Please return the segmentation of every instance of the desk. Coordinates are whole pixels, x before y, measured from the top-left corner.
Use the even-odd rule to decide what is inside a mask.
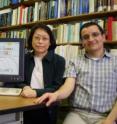
[[[24,111],[38,108],[43,107],[45,106],[43,105],[39,105],[34,103],[35,98],[26,98],[19,96],[0,96],[0,116],[2,114],[6,114],[16,112]]]
[[[0,123],[1,124],[4,122],[6,123],[4,124],[21,124],[23,120],[22,117],[22,112],[28,110],[36,109],[37,108],[44,107],[44,105],[42,105],[34,104],[34,102],[35,98],[26,98],[19,96],[0,96],[0,119],[1,123]],[[19,118],[15,120],[14,118]],[[18,115],[19,117],[16,116]]]

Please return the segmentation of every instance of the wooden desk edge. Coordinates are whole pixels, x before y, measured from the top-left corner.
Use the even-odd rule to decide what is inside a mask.
[[[45,107],[45,105],[44,104],[38,105],[40,104],[34,104],[34,102],[35,98],[26,98],[19,96],[0,96],[0,115],[4,114],[15,113],[17,112],[29,110],[39,108]]]

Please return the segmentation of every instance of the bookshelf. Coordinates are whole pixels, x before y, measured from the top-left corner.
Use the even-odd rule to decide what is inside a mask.
[[[105,17],[114,16],[114,18],[117,14],[117,10],[113,10],[113,11],[100,12],[96,12],[88,14],[84,14],[76,16],[67,16],[59,18],[53,19],[44,20],[40,20],[35,22],[31,22],[26,24],[18,25],[10,26],[6,26],[0,27],[0,31],[11,30],[17,29],[20,28],[20,29],[23,28],[30,28],[34,25],[38,23],[51,24],[51,25],[56,24],[60,24],[74,22],[78,21],[77,22],[90,20],[93,19],[103,19]]]
[[[98,8],[97,5],[93,5],[94,0],[86,0],[90,3],[86,5],[85,6],[85,12],[83,11],[83,7],[79,9],[79,14],[74,14],[74,10],[72,8],[72,2],[70,1],[75,1],[73,0],[66,0],[67,2],[64,0],[22,0],[11,0],[16,2],[16,4],[9,3],[9,5],[1,7],[0,9],[0,13],[2,10],[4,15],[4,11],[8,9],[12,9],[10,10],[9,10],[11,14],[9,23],[7,25],[7,23],[0,26],[0,32],[1,34],[5,32],[7,32],[8,33],[4,35],[7,37],[14,37],[19,37],[26,38],[29,31],[32,26],[38,23],[43,23],[48,25],[55,26],[55,27],[53,30],[57,39],[57,42],[58,47],[62,47],[57,52],[61,53],[60,52],[62,48],[63,51],[63,46],[65,49],[71,48],[70,47],[70,45],[75,47],[78,46],[80,50],[81,47],[82,49],[82,44],[83,43],[79,42],[78,36],[74,41],[70,36],[70,40],[64,41],[63,37],[66,36],[64,29],[65,28],[67,27],[67,31],[70,25],[72,29],[76,26],[75,24],[76,22],[78,23],[87,21],[92,20],[108,20],[108,17],[116,17],[117,13],[117,10],[116,5],[112,7],[110,5],[110,9],[107,5],[107,11],[104,5],[104,10],[102,4],[100,4],[99,5],[98,0],[96,0],[99,6]],[[18,10],[22,9],[22,11],[28,8],[29,10],[31,6],[33,8],[27,12],[31,11],[31,14],[29,15],[24,14],[23,16],[24,17],[27,16],[33,16],[27,22],[26,18],[24,23],[23,21],[19,22],[18,20],[13,24],[12,20],[14,20],[14,18],[13,11],[16,10],[16,19],[21,18],[23,17],[21,17],[19,17],[21,12]],[[37,9],[39,9],[39,5],[42,6],[42,4],[39,4],[43,1],[45,4],[43,5],[47,6],[47,9],[48,13],[46,13],[46,18],[35,17],[35,10],[38,14]],[[115,39],[114,41],[109,39],[108,42],[105,42],[105,46],[108,48],[110,47],[112,48],[116,46],[117,46],[117,42]],[[51,16],[49,12],[51,10],[52,13],[53,6],[55,10],[56,10],[55,6],[56,6],[55,2],[58,2],[57,9],[59,10],[56,11],[54,13],[55,17]],[[65,10],[60,10],[61,8],[61,6],[65,8],[67,9]],[[89,8],[93,6],[93,8],[87,11],[86,9],[89,7]],[[80,2],[76,4],[86,4],[84,3],[80,3]],[[68,13],[67,14],[68,8],[70,12]],[[56,16],[56,12],[58,13],[58,16]],[[77,33],[74,33],[78,35],[78,30]],[[103,25],[105,26],[105,21]],[[57,38],[61,37],[61,39],[59,39]],[[68,52],[65,50],[66,54]],[[81,1],[85,1],[85,0],[81,0]],[[99,0],[100,2],[103,0]],[[70,2],[69,5],[68,4],[69,1]],[[80,0],[75,0],[77,1],[79,1]],[[76,8],[78,7],[76,6],[75,6]],[[59,13],[58,11],[59,11],[61,12]],[[75,29],[73,29],[73,30],[77,30]],[[62,35],[63,33],[64,35],[64,36]],[[71,7],[70,9],[69,6]],[[64,17],[63,15],[64,12]],[[72,47],[72,49],[71,52],[73,49]],[[81,10],[82,8],[82,12]],[[62,12],[62,16],[61,14]],[[17,35],[18,32],[18,36]]]
[[[107,18],[111,16],[112,17],[116,17],[117,13],[117,10],[115,6],[115,9],[110,9],[109,11],[105,11],[105,9],[100,11],[98,10],[92,10],[95,12],[84,12],[74,16],[75,15],[71,15],[67,14],[64,16],[57,18],[48,18],[41,20],[33,21],[32,19],[32,21],[20,24],[14,24],[16,25],[8,24],[9,25],[6,24],[2,26],[0,26],[0,32],[6,32],[18,30],[29,29],[34,25],[38,23],[43,23],[49,25],[57,25],[73,23],[78,22],[91,20],[96,19],[103,19]],[[7,6],[0,7],[0,11],[3,11],[10,8],[12,10],[17,8],[21,6],[28,7],[32,6],[35,7],[35,3],[38,2],[38,3],[42,1],[43,1],[47,4],[49,5],[49,1],[58,1],[56,0],[11,0],[16,2],[16,4],[13,4],[10,2],[9,1]],[[76,43],[72,42],[74,43],[58,43],[58,46],[63,45],[79,45],[80,47],[81,43]],[[107,45],[111,45],[109,46],[116,45],[117,45],[117,42],[115,41],[109,41],[104,43]],[[89,0],[89,1],[93,2],[94,1]],[[67,0],[65,1],[70,1],[68,0]],[[2,1],[4,0],[0,0]],[[90,2],[89,4],[91,4]],[[12,21],[12,18],[11,19]]]

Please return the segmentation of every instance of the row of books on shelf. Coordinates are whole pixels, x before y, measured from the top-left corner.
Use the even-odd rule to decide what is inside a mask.
[[[20,30],[16,30],[12,31],[0,32],[0,38],[22,38],[26,39],[27,38],[30,31],[30,29],[24,29]]]
[[[52,25],[48,25],[52,30],[55,36],[57,44],[68,43],[78,43],[80,42],[79,33],[80,28],[86,21],[82,22],[76,22],[61,24]],[[106,33],[106,37],[108,41],[117,41],[117,21],[115,17],[109,17],[107,18],[106,18],[102,20],[98,19],[92,20],[89,21],[96,21],[104,30],[105,28]],[[2,32],[0,32],[0,37],[4,37],[19,38],[25,38],[25,39],[27,38],[30,31],[30,29],[21,29],[23,30],[19,29],[21,30],[14,30]]]
[[[11,1],[9,0],[0,0],[0,8],[2,8],[10,5]]]
[[[90,12],[107,10],[116,9],[117,7],[117,1],[115,0],[49,0],[48,3],[50,4],[50,8],[57,10],[58,8],[58,10],[62,8],[63,9],[63,7],[68,9],[66,10],[61,10],[65,12],[67,11],[69,15],[70,14],[78,14],[82,12]],[[25,1],[31,1],[29,0],[0,0],[0,8],[14,4],[23,3]]]
[[[67,60],[70,60],[76,58],[80,55],[84,54],[85,52],[85,50],[80,48],[80,47],[76,45],[77,46],[71,45],[65,45],[63,46],[62,44],[61,46],[57,46],[57,48],[55,50],[56,53],[64,57],[66,61]],[[110,49],[109,51],[112,55],[116,55],[117,57],[117,49]]]
[[[48,25],[51,29],[53,32],[56,39],[56,43],[58,44],[67,43],[78,43],[80,42],[79,33],[80,26],[81,26],[83,22],[81,23],[77,23],[78,22],[74,23],[63,24],[55,25]],[[25,38],[25,39],[27,38],[30,31],[30,29],[23,29],[21,30],[14,30],[2,32],[0,32],[0,37],[3,38]]]
[[[79,34],[80,28],[82,25],[83,24],[87,22],[88,21],[84,21],[82,22],[78,22],[63,24],[59,25],[58,24],[56,28],[52,28],[54,29],[53,31],[56,37],[57,41],[58,44],[67,43],[79,43],[80,41]],[[106,39],[109,41],[117,41],[117,19],[114,17],[110,17],[102,19],[97,19],[91,20],[89,21],[94,21],[98,23],[105,31],[106,35]]]
[[[63,24],[59,25],[55,28],[54,29],[53,31],[54,33],[58,44],[66,43],[70,43],[74,42],[75,43],[79,43],[80,39],[79,38],[79,31],[81,24],[82,23],[71,23],[67,24]]]
[[[23,38],[25,42],[25,47],[27,47],[27,40],[30,30],[31,29],[25,29],[21,30],[9,31],[4,32],[0,32],[0,38]]]
[[[20,3],[25,1],[29,1],[27,0],[0,0],[0,8],[8,7],[8,6]]]
[[[9,9],[0,10],[0,26],[13,25],[25,24],[33,21],[34,22],[40,20],[44,20],[54,18],[58,18],[66,16],[76,16],[85,13],[89,14],[87,13],[102,11],[106,10],[108,11],[112,10],[117,10],[117,1],[115,0],[107,0],[111,2],[106,2],[108,5],[109,3],[111,4],[106,6],[104,2],[103,4],[103,1],[108,1],[106,0],[52,0],[48,1],[42,1],[36,2],[32,5],[30,6],[22,5],[16,8],[12,9],[8,8]],[[108,6],[113,9],[104,9],[107,8],[105,7],[109,8]]]
[[[70,60],[72,58],[73,59],[78,57],[76,56],[83,54],[84,53],[84,49],[80,49],[80,47],[76,45],[77,46],[69,45],[65,45],[63,46],[62,44],[61,46],[57,46],[57,48],[55,50],[56,53],[64,57],[66,61],[67,60]]]

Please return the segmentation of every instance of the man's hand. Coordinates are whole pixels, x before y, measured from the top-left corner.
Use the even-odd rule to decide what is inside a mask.
[[[116,124],[115,121],[111,120],[113,119],[106,118],[104,121],[103,120],[101,124]]]
[[[37,104],[45,103],[47,107],[48,106],[49,106],[53,103],[57,101],[58,96],[57,92],[53,92],[55,93],[46,93],[41,96],[42,97],[37,98],[34,102]]]

